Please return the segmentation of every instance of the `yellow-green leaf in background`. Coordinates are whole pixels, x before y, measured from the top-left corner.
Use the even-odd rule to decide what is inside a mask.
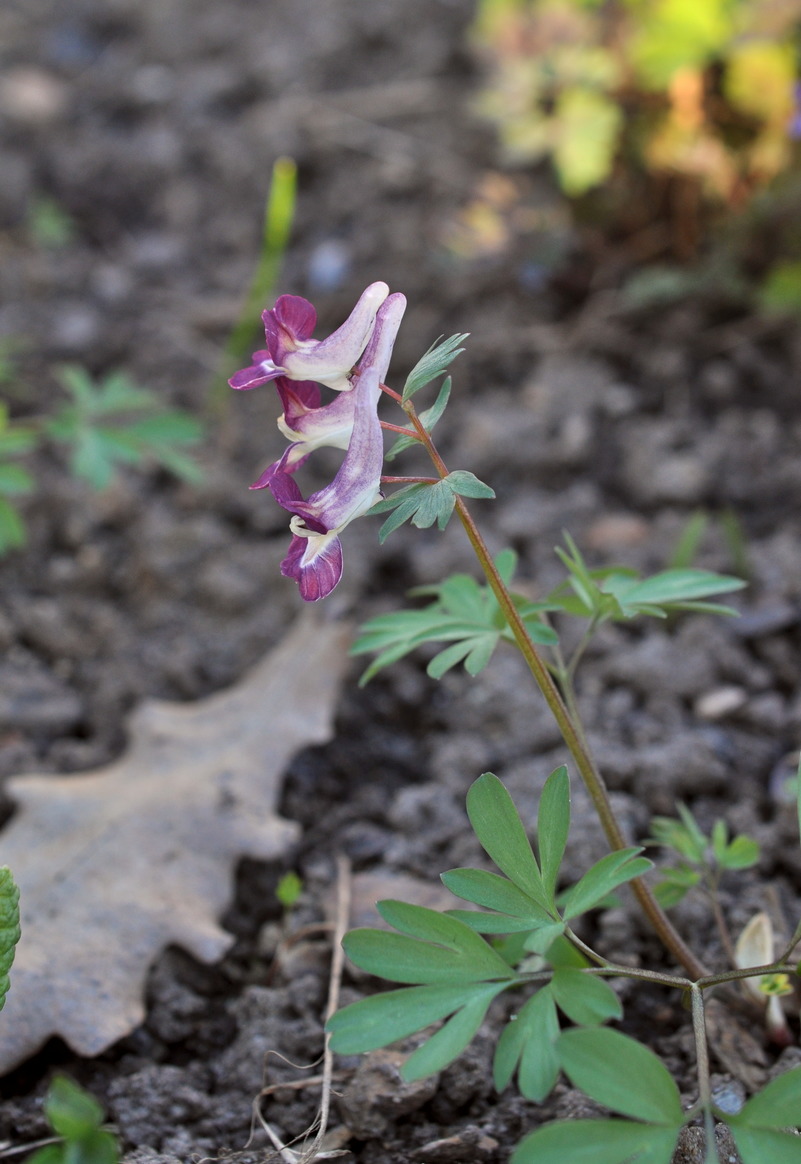
[[[630,47],[630,56],[639,80],[648,88],[657,89],[664,88],[678,69],[688,67],[703,67],[724,49],[734,34],[733,5],[728,0],[631,0],[629,6],[634,24]]]
[[[760,40],[745,43],[733,48],[728,60],[724,83],[726,98],[744,112],[769,122],[786,124],[791,119],[793,108],[793,90],[796,77],[795,52],[792,44]]]
[[[563,91],[558,98],[555,115],[558,133],[554,148],[554,162],[562,187],[568,195],[577,196],[603,181],[609,176],[623,119],[620,107],[604,94],[586,88],[574,87]]]

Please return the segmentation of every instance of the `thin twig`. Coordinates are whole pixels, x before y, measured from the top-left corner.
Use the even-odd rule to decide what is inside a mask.
[[[301,1152],[296,1152],[288,1145],[284,1144],[262,1115],[257,1102],[255,1112],[260,1124],[285,1164],[311,1164],[316,1160],[328,1159],[346,1154],[344,1150],[321,1151],[328,1124],[333,1076],[333,1056],[329,1046],[329,1036],[326,1032],[323,1056],[323,1069],[321,1075],[292,1084],[278,1083],[262,1090],[259,1098],[283,1087],[298,1087],[321,1083],[321,1098],[318,1113],[306,1136],[316,1130],[314,1138]],[[324,1019],[326,1024],[338,1007],[344,960],[342,941],[347,930],[351,897],[351,868],[349,860],[340,855],[337,859],[337,887],[336,910],[332,936],[332,952],[329,990]]]

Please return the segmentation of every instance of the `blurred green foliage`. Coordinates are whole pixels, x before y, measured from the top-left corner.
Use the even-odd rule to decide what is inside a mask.
[[[550,157],[564,193],[575,198],[615,177],[627,182],[636,173],[680,181],[684,215],[698,214],[698,204],[740,207],[790,165],[798,148],[798,48],[801,7],[797,0],[480,0],[472,37],[489,70],[479,109],[497,124],[508,156],[521,162]]]

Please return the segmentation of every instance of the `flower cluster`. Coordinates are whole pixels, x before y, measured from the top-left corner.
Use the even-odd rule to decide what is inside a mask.
[[[278,503],[293,515],[289,523],[293,541],[281,566],[282,574],[297,581],[302,599],[314,602],[327,596],[342,578],[342,549],[338,534],[353,520],[366,512],[378,500],[383,454],[383,438],[377,408],[395,340],[406,305],[403,294],[390,294],[387,284],[377,281],[365,290],[345,324],[324,340],[311,339],[316,323],[316,311],[304,298],[282,295],[273,308],[262,313],[268,348],[253,353],[253,365],[238,372],[228,381],[234,389],[248,389],[274,380],[284,410],[277,424],[290,443],[282,457],[267,468],[252,488],[269,488]],[[314,449],[325,446],[347,450],[333,482],[304,499],[293,475]],[[329,403],[323,405],[320,384],[338,393]]]

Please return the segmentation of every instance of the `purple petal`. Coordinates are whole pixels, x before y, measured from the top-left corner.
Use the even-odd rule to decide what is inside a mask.
[[[343,560],[341,543],[336,533],[309,537],[294,535],[287,555],[281,564],[281,574],[297,581],[302,599],[308,602],[318,601],[328,596],[340,581],[343,570]]]
[[[355,407],[355,394],[351,392],[338,394],[328,405],[317,408],[307,409],[301,414],[290,418],[286,412],[278,422],[279,429],[288,439],[302,442],[308,446],[307,453],[320,446],[348,449],[353,426]]]
[[[389,294],[389,287],[384,282],[376,282],[368,287],[362,295],[345,323],[330,336],[316,344],[306,344],[291,352],[281,353],[281,361],[291,379],[311,379],[340,391],[347,390],[351,387],[349,376],[366,347],[373,330],[377,311]]]
[[[349,522],[366,511],[378,499],[383,457],[383,436],[377,414],[377,406],[380,393],[377,370],[369,369],[360,374],[359,381],[354,390],[354,419],[352,432],[346,455],[333,481],[303,503],[293,499],[292,510],[310,525],[315,522],[327,530],[341,529]],[[278,498],[284,508],[291,508]]]
[[[301,442],[297,442],[288,446],[281,458],[277,461],[272,463],[248,489],[253,490],[258,490],[271,487],[273,480],[277,474],[292,474],[303,465],[308,458],[309,453],[305,445]]]
[[[273,380],[281,375],[281,369],[271,367],[269,361],[264,361],[252,365],[235,373],[228,381],[230,387],[240,390],[249,390],[256,386]],[[263,354],[261,353],[254,353],[254,357]]]
[[[283,375],[276,378],[275,385],[284,408],[284,420],[292,428],[292,421],[304,415],[310,410],[318,409],[321,405],[321,394],[319,386],[311,381],[291,381]]]
[[[385,300],[377,313],[373,332],[359,364],[359,369],[373,366],[378,372],[379,382],[383,383],[386,377],[394,344],[407,303],[405,295],[394,293]]]
[[[299,344],[311,339],[316,325],[317,316],[315,309],[311,303],[302,297],[290,295],[283,295],[278,298],[274,308],[265,311],[262,315],[268,346],[276,363],[283,363],[283,358],[286,352],[293,351]]]

